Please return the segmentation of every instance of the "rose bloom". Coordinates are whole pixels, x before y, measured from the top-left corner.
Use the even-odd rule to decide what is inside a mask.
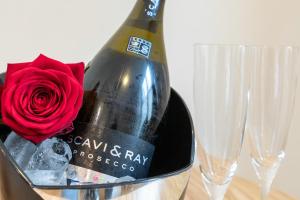
[[[6,76],[1,99],[1,110],[3,122],[19,135],[35,143],[39,143],[46,139],[70,129],[81,107],[83,98],[83,87],[84,67],[84,63],[69,64],[65,64],[42,55],[40,55],[37,59],[32,62],[13,64],[8,64]]]

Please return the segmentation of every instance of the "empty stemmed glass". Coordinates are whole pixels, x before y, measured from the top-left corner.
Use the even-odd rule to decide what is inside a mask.
[[[295,99],[297,80],[297,68],[299,64],[299,48],[287,46],[272,47],[260,46],[246,47],[249,53],[252,70],[250,96],[247,125],[247,136],[250,149],[251,162],[259,179],[261,188],[261,200],[266,199],[268,193],[279,166],[285,156],[285,147],[293,113]]]
[[[246,56],[245,47],[240,45],[201,45],[197,44],[194,49],[195,53],[194,88],[195,124],[196,132],[198,139],[198,155],[203,182],[211,200],[222,200],[229,184],[237,168],[239,156],[243,141],[247,107],[248,103],[249,75],[249,68],[246,61]]]

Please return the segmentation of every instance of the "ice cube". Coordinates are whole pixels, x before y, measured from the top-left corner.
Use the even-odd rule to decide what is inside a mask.
[[[115,183],[129,182],[133,181],[137,180],[136,179],[130,176],[123,176],[125,177],[121,177],[115,180]]]
[[[53,139],[48,139],[41,143],[38,147],[35,153],[33,154],[25,171],[26,174],[34,184],[39,185],[67,185],[67,180],[66,171],[69,165],[69,161],[72,157],[71,149],[70,149],[69,145],[62,140],[57,138],[51,138]]]
[[[78,177],[76,169],[74,165],[69,165],[67,169],[67,178],[73,180],[77,180],[77,176]]]
[[[27,170],[55,170],[53,171],[59,170],[63,172],[67,169],[69,162],[69,161],[72,157],[72,153],[70,148],[69,145],[62,140],[57,138],[51,138],[53,139],[48,139],[39,145],[37,150],[32,156],[30,160],[28,165]]]
[[[56,185],[54,186],[67,185],[67,183],[66,172],[59,170],[25,170],[25,174],[29,177],[33,184],[38,185],[42,185],[51,186]]]
[[[26,168],[31,157],[33,155],[37,148],[36,145],[25,139],[21,137],[14,132],[11,132],[5,141],[4,144],[8,151],[12,157],[14,159],[21,169],[25,169]]]
[[[56,138],[48,139],[43,142],[37,146],[29,141],[24,139],[16,134],[17,133],[12,132],[7,138],[4,143],[5,146],[13,158],[24,171],[31,181],[36,185],[67,185],[67,181],[66,170],[72,157],[72,153],[69,145],[62,140]]]

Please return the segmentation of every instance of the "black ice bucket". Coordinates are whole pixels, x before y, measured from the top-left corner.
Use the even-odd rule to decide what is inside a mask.
[[[3,140],[10,131],[7,127],[0,127],[0,150],[0,200],[39,200],[43,199],[50,200],[63,200],[67,199],[74,200],[102,200],[106,199],[123,200],[173,200],[184,199],[185,191],[186,190],[194,157],[195,148],[194,139],[194,133],[192,119],[187,107],[181,97],[173,90],[172,90],[168,108],[164,117],[163,121],[157,130],[161,135],[154,155],[149,177],[145,179],[140,179],[135,181],[129,182],[110,184],[75,186],[42,186],[34,185],[11,157],[3,144]]]

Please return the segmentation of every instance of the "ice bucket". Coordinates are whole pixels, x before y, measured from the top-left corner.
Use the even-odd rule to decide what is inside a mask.
[[[184,199],[184,197],[190,174],[190,170],[193,162],[195,149],[194,138],[194,131],[191,117],[187,107],[181,97],[172,89],[171,96],[168,108],[163,120],[157,131],[162,135],[160,138],[154,155],[149,177],[145,179],[140,179],[136,181],[112,184],[91,185],[79,186],[39,186],[32,184],[30,180],[26,176],[10,156],[3,144],[4,139],[10,131],[6,126],[0,126],[0,200],[39,200],[43,199],[52,200],[60,199],[83,200],[100,200],[104,199],[127,200],[173,200]]]

